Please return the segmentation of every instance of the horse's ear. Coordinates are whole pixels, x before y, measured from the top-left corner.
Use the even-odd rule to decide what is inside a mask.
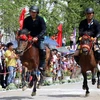
[[[81,38],[80,36],[79,41],[82,40],[82,36]]]

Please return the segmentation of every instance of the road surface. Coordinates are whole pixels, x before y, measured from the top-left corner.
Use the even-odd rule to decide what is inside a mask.
[[[90,81],[89,83],[90,91],[90,95],[87,97],[85,97],[85,92],[86,91],[82,90],[82,82],[77,82],[79,83],[70,83],[55,85],[47,86],[43,86],[39,89],[37,91],[37,95],[33,97],[31,95],[31,91],[33,90],[29,89],[28,89],[24,91],[23,91],[19,89],[19,90],[4,91],[0,91],[0,100],[100,100],[100,89],[97,89],[95,84],[94,86],[90,84],[92,83]]]

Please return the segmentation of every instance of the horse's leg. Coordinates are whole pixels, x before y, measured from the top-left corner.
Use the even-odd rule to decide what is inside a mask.
[[[28,83],[28,88],[32,88],[34,79],[32,74],[32,78],[29,84]]]
[[[96,82],[96,68],[94,68],[92,72],[92,84],[93,86]]]
[[[86,96],[88,96],[89,92],[90,94],[87,81],[87,76],[86,72],[82,72],[83,78],[84,78],[83,85],[83,89],[86,89]]]
[[[37,76],[37,89],[39,89],[40,84],[41,74]]]
[[[40,73],[41,71],[40,75],[40,79],[39,84],[43,85],[44,81],[45,71],[41,70]]]
[[[97,84],[97,88],[100,88],[100,71],[98,71],[97,74],[97,79],[98,77]]]
[[[97,68],[97,79],[98,77],[97,82],[97,88],[100,88],[100,61],[98,61]]]
[[[37,76],[35,75],[33,75],[33,82],[34,80],[33,85],[33,90],[31,96],[35,96],[36,94],[36,90],[37,80]]]
[[[22,90],[24,91],[26,88],[25,75],[25,67],[22,67]]]

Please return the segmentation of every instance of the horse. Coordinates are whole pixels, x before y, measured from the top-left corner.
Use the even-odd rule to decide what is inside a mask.
[[[83,76],[83,89],[86,90],[86,96],[88,96],[90,92],[89,93],[89,89],[87,79],[87,71],[89,71],[89,69],[92,73],[92,84],[94,85],[96,82],[95,76],[96,72],[97,61],[96,61],[93,49],[94,47],[94,38],[89,36],[90,35],[85,34],[79,39],[80,41],[80,46],[79,53],[80,51],[79,56],[79,64],[81,67],[81,72]],[[100,85],[100,73],[98,77],[98,73],[97,71],[98,81],[98,88]]]
[[[19,34],[18,41],[18,46],[17,51],[19,54],[22,65],[26,67],[27,67],[28,70],[31,71],[32,79],[30,83],[29,82],[29,87],[35,86],[33,88],[33,90],[31,96],[37,95],[36,94],[36,90],[37,78],[37,74],[36,74],[38,70],[39,64],[39,52],[38,48],[34,45],[35,43],[34,44],[30,41],[29,41],[28,37],[24,34]],[[22,74],[22,80],[23,90],[26,85],[25,82],[24,71],[25,73],[25,69],[23,66]]]
[[[45,46],[46,50],[46,54],[45,65],[45,70],[49,70],[50,68],[50,62],[52,58],[51,50],[50,49],[48,45]]]
[[[20,34],[22,33],[18,33],[16,37],[17,37],[18,44],[17,53],[19,53],[20,59],[22,63],[23,66],[24,66],[22,72],[22,79],[23,91],[26,86],[25,81],[25,70],[26,68],[31,72],[32,78],[30,84],[29,82],[29,87],[30,89],[33,85],[34,86],[33,89],[31,96],[37,95],[36,94],[36,90],[37,82],[39,86],[40,82],[37,81],[40,81],[39,71],[40,72],[38,68],[39,66],[39,61],[40,59],[39,54],[39,50],[37,44],[37,42],[33,43],[32,41],[32,37],[28,34],[30,33],[24,34],[25,33]],[[45,69],[47,69],[49,65],[50,55],[50,50],[46,45],[46,60]],[[42,77],[43,79],[43,75],[41,75]]]

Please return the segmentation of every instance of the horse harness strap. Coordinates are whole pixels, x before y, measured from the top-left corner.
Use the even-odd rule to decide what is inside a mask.
[[[31,48],[33,43],[29,46],[28,45],[28,49],[27,47],[23,52],[25,52]]]
[[[85,40],[89,39],[90,41],[89,45],[85,44],[82,44],[80,41],[80,49],[85,47],[86,48],[90,51],[93,47],[94,43],[90,37],[90,35],[89,37],[86,33],[85,35],[83,35],[82,39]]]

